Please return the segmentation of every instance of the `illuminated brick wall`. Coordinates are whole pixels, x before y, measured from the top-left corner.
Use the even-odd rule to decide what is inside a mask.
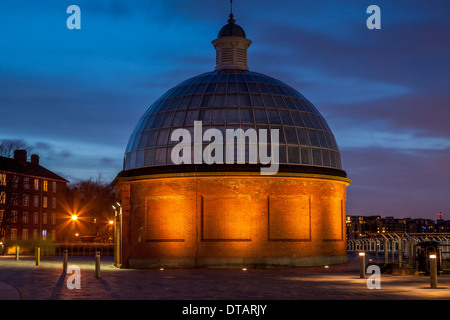
[[[120,188],[127,191],[121,195],[129,195],[130,199],[123,199],[124,207],[124,258],[130,257],[130,266],[148,265],[156,267],[171,264],[175,266],[221,265],[233,261],[239,261],[244,264],[284,264],[283,259],[287,260],[286,265],[316,264],[345,260],[346,255],[345,234],[345,212],[346,190],[349,180],[345,178],[296,174],[267,177],[252,175],[205,174],[185,177],[167,174],[159,177],[153,176],[124,179],[119,182]],[[341,259],[321,259],[321,257],[341,257]]]

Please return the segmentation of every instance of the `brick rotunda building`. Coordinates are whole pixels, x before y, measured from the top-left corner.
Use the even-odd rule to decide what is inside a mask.
[[[247,49],[252,43],[230,14],[230,18],[212,43],[216,50],[216,69],[191,78],[170,89],[152,105],[142,117],[131,135],[125,154],[124,167],[112,183],[117,191],[116,220],[116,246],[115,265],[119,267],[142,268],[184,267],[286,267],[336,264],[347,262],[345,226],[346,188],[350,182],[342,168],[339,150],[328,124],[312,103],[295,89],[272,77],[248,70],[247,61]],[[251,151],[256,142],[248,138],[244,146],[245,155],[238,157],[237,147],[229,149],[223,147],[223,161],[220,161],[220,150],[207,149],[213,140],[201,135],[212,127],[225,135],[228,129],[279,131],[279,165],[275,174],[263,173],[261,168],[270,166],[252,161]],[[179,137],[172,142],[175,129],[184,129],[194,138],[203,138],[198,159],[198,146]],[[190,147],[177,154],[185,160],[180,164],[172,151],[181,141]],[[201,121],[201,132],[195,134],[194,121]],[[205,158],[205,153],[216,157],[214,163]],[[226,161],[228,155],[234,158],[235,162]]]

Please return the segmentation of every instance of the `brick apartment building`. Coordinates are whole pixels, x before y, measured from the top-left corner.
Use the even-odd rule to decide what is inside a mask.
[[[14,158],[0,157],[0,221],[4,232],[0,236],[0,241],[29,240],[58,240],[58,227],[62,222],[63,211],[61,205],[61,201],[64,195],[68,181],[60,176],[45,168],[39,164],[39,155],[32,154],[30,161],[27,161],[27,150],[15,150],[14,154]]]

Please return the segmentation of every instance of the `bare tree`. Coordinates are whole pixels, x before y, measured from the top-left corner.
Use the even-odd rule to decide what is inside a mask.
[[[14,151],[19,149],[23,149],[27,151],[27,154],[31,154],[33,148],[22,139],[1,139],[0,142],[0,156],[11,158],[13,158],[14,154]]]
[[[4,241],[3,240],[5,235],[6,230],[6,226],[11,223],[13,210],[13,206],[17,205],[19,200],[19,178],[15,175],[10,175],[8,178],[6,174],[0,172],[0,217],[0,240]]]
[[[99,176],[97,179],[79,180],[68,185],[68,191],[67,193],[69,198],[67,202],[73,208],[74,214],[80,214],[78,221],[84,225],[80,232],[80,236],[91,236],[104,239],[105,240],[112,236],[112,234],[109,229],[112,226],[107,223],[113,218],[114,212],[111,207],[114,203],[115,198],[114,189]]]

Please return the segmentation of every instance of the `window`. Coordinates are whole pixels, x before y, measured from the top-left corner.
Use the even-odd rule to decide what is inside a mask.
[[[17,193],[13,193],[12,195],[12,199],[13,205],[18,205],[19,200],[18,199],[18,195]]]
[[[34,224],[38,224],[39,220],[39,217],[38,212],[34,212],[33,218],[33,222]]]
[[[23,206],[29,206],[29,195],[24,194],[23,197]]]
[[[25,177],[23,181],[24,185],[24,189],[29,189],[30,185],[30,181],[28,177]]]
[[[48,204],[48,198],[44,196],[42,200],[43,200],[42,203],[43,208],[47,208]]]
[[[54,214],[51,214],[51,224],[54,225],[56,224],[56,214],[52,213]]]
[[[28,229],[22,229],[22,240],[28,240]]]
[[[23,212],[22,218],[22,222],[25,224],[29,223],[29,213],[25,211],[26,212]]]
[[[0,191],[0,204],[5,204],[6,202],[6,192],[2,191],[1,193]]]
[[[52,181],[52,192],[55,193],[56,193],[57,189],[57,185],[55,181]]]
[[[18,176],[14,175],[12,178],[12,185],[14,188],[18,188],[19,178]]]
[[[52,209],[56,209],[56,198],[52,198]]]
[[[34,190],[39,190],[39,180],[38,179],[34,179]]]
[[[6,174],[0,174],[0,185],[5,186],[6,186]]]
[[[39,197],[36,195],[34,195],[33,199],[33,203],[34,207],[38,207],[39,205]]]
[[[42,223],[45,224],[47,224],[47,213],[43,213],[42,219]]]
[[[43,182],[43,191],[46,192],[48,191],[48,182],[49,181],[45,180]]]
[[[33,232],[33,239],[36,240],[38,239],[38,229],[34,229]]]
[[[0,210],[0,222],[3,220],[4,210]]]
[[[18,213],[17,211],[11,211],[11,223],[17,223],[17,219]]]
[[[17,229],[15,228],[11,228],[11,240],[17,240]]]

